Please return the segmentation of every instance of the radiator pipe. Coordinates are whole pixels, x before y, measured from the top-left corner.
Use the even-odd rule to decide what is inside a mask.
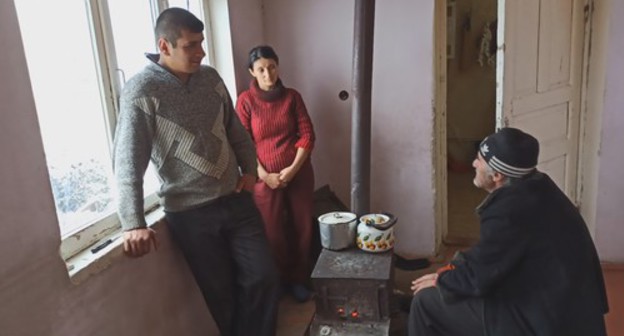
[[[373,46],[375,0],[355,0],[355,7],[354,31],[352,85],[353,100],[352,109],[351,169],[351,210],[358,216],[369,213],[370,203],[371,128],[371,101]]]

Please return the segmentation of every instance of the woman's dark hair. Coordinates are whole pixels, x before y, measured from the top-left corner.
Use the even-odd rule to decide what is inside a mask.
[[[193,33],[202,33],[205,25],[198,18],[188,11],[181,8],[173,7],[165,10],[160,14],[157,20],[155,30],[156,40],[162,37],[166,39],[174,48],[176,47],[177,39],[180,38],[182,30],[187,30]]]
[[[272,47],[265,45],[260,45],[262,46],[257,46],[252,49],[249,53],[249,60],[248,67],[253,70],[253,65],[255,61],[261,58],[270,59],[274,60],[279,65],[279,58],[275,52]]]

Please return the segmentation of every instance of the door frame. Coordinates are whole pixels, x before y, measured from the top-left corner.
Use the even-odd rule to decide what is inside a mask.
[[[595,86],[599,80],[596,76],[604,78],[604,64],[599,62],[600,57],[597,52],[603,51],[600,39],[593,42],[595,6],[595,0],[586,0],[584,5],[585,17],[582,69],[581,78],[581,88],[579,138],[580,143],[578,159],[577,190],[575,203],[586,223],[593,238],[595,231],[596,203],[597,195],[597,171],[601,134],[601,109],[594,109],[594,102],[602,100],[601,90],[591,89],[590,84]],[[600,9],[603,14],[605,9]]]
[[[435,240],[435,254],[439,251],[444,237],[446,237],[448,232],[448,196],[447,143],[447,38],[447,0],[436,0],[434,12],[435,13],[434,22],[435,27],[434,52],[434,69],[435,87],[433,108],[434,114],[434,136],[432,149],[432,157],[434,168],[434,177],[433,186],[435,191],[434,199]]]

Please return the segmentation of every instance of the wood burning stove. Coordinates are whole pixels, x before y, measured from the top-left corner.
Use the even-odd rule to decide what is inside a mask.
[[[316,311],[309,328],[309,336],[344,336],[355,335],[386,336],[390,335],[391,314],[394,273],[393,268],[393,252],[373,253],[365,252],[358,249],[352,249],[340,251],[334,251],[323,249],[312,273],[312,281],[316,294]]]

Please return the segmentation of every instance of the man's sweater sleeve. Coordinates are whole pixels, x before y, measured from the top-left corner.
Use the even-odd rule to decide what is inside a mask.
[[[113,162],[118,192],[118,213],[124,230],[146,227],[144,212],[143,177],[150,159],[153,130],[148,113],[142,110],[154,105],[150,99],[146,97],[142,102],[128,101],[122,98],[114,142],[114,158]]]

